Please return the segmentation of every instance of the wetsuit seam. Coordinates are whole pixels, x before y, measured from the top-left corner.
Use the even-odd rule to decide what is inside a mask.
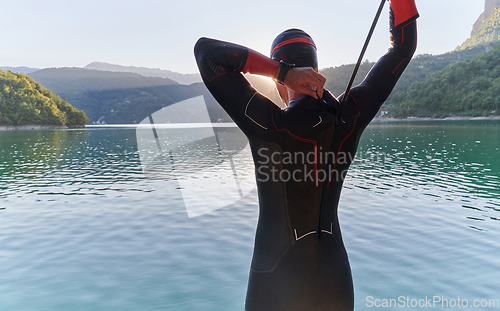
[[[401,40],[401,45],[405,44],[404,43],[405,36],[404,35],[405,31],[405,27],[406,27],[412,24],[414,21],[402,26],[402,27],[401,33],[402,31]],[[395,68],[392,72],[395,76],[396,74],[396,72],[402,64],[408,60],[408,57],[405,57]]]
[[[295,242],[291,234],[292,232],[292,225],[290,215],[288,208],[289,204],[288,199],[288,191],[286,183],[283,186],[284,203],[285,203],[284,207],[284,211],[285,215],[287,228],[288,230],[289,244],[282,253],[280,257],[276,259],[276,263],[273,267],[273,271],[274,269],[278,263],[288,251],[294,244]],[[281,168],[283,167],[283,163],[282,160],[280,164]],[[280,145],[279,148],[282,153],[282,149]]]
[[[392,72],[392,74],[396,75],[396,72],[402,64],[408,60],[408,58],[404,58],[395,68]]]
[[[297,233],[297,229],[294,229],[295,239],[295,241],[298,241],[305,237],[313,234],[317,234],[318,232],[318,230],[311,231],[307,233],[302,235],[303,236],[298,237]],[[322,229],[319,231],[322,233],[327,233],[331,235],[333,235],[333,222],[331,222],[331,224],[330,231],[329,231]]]
[[[326,216],[323,216],[323,212],[324,208],[325,205],[329,205],[331,203],[326,201],[327,195],[324,193],[327,191],[328,187],[326,183],[323,183],[322,190],[320,206],[319,207],[318,222],[317,226],[318,238],[320,238],[322,230],[321,228],[322,226],[322,219]],[[334,147],[333,140],[335,136],[334,133],[336,132],[335,125],[332,131],[331,129],[328,140],[330,144],[327,150],[331,152]],[[326,167],[330,167],[330,163],[329,165],[327,160],[325,163]],[[333,234],[333,229],[332,231],[332,236]],[[333,223],[332,221],[332,225],[333,227]],[[331,180],[331,175],[330,178]]]
[[[355,99],[350,93],[349,95],[353,100],[358,110],[358,114],[355,117],[354,124],[353,122],[352,128],[348,135],[342,140],[337,151],[334,164],[327,187],[329,187],[330,186],[332,177],[337,165],[337,161],[339,156],[339,153],[341,149],[344,142],[351,136],[354,131],[356,123],[358,118],[361,114],[359,107],[356,100]]]
[[[311,143],[314,145],[315,160],[314,162],[315,180],[317,189],[319,186],[318,176],[317,169],[317,142],[313,140],[309,140],[304,138],[299,137],[290,132],[289,130],[285,128],[279,129],[278,128],[275,123],[273,110],[271,110],[271,116],[272,122],[274,126],[277,131],[286,133],[287,134],[294,139],[299,141]]]
[[[318,123],[313,126],[313,128],[314,128],[321,124],[323,120],[322,120],[321,116],[318,116],[320,120]]]
[[[250,104],[253,99],[258,93],[259,92],[255,92],[248,102],[245,108],[245,112],[244,112],[246,117],[247,117],[256,124],[260,127],[266,130],[268,130],[269,129],[265,127],[257,122],[247,114],[247,111]]]
[[[316,234],[317,232],[317,230],[309,232],[299,237],[298,238],[296,229],[294,229],[295,237],[296,241],[298,241],[303,238],[312,234]]]
[[[404,43],[405,35],[404,36],[405,28],[407,25],[404,26],[402,26],[401,33],[401,45],[405,44]]]

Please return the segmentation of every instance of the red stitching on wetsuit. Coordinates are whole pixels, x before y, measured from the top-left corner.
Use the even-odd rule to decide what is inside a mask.
[[[299,137],[290,132],[289,130],[285,128],[281,129],[278,129],[274,121],[274,116],[272,106],[271,107],[271,118],[274,126],[276,130],[287,133],[288,135],[297,140],[305,142],[312,143],[314,146],[315,158],[314,165],[315,177],[316,187],[318,188],[319,186],[317,168],[317,142],[313,140],[309,140],[304,138]]]
[[[401,45],[404,44],[404,31],[405,33],[404,28],[409,25],[405,25],[407,26],[403,26],[402,29],[401,41]]]
[[[403,59],[395,68],[392,72],[395,76],[397,74],[395,73],[403,63],[407,60],[408,60],[408,57],[407,57]],[[412,24],[414,21],[411,23],[409,23],[409,24],[402,27],[402,34],[401,45],[404,44],[404,28]]]
[[[392,72],[395,76],[397,74],[395,73],[397,70],[408,58],[404,58],[396,67]]]
[[[350,132],[342,141],[339,146],[335,160],[334,165],[327,187],[329,187],[332,179],[333,173],[335,170],[337,165],[337,161],[339,156],[339,153],[341,149],[343,144],[350,136],[353,133],[357,120],[361,113],[360,112],[359,107],[354,97],[350,94],[348,95],[353,99],[357,109],[358,109],[358,113],[355,117],[354,124],[353,122],[352,128]]]

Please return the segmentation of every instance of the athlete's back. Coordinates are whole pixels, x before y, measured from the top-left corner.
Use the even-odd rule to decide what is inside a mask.
[[[319,100],[308,95],[291,101],[287,109],[280,109],[264,96],[253,89],[240,72],[261,73],[266,69],[255,65],[258,61],[273,66],[270,62],[244,47],[230,43],[204,38],[198,41],[195,48],[195,54],[203,79],[209,90],[247,136],[251,145],[256,171],[260,211],[246,302],[246,311],[354,310],[354,298],[351,274],[347,254],[343,244],[338,221],[337,208],[345,175],[354,157],[360,136],[389,94],[413,55],[416,47],[416,20],[418,16],[413,0],[391,0],[391,49],[377,63],[360,85],[353,88],[347,101],[341,105],[326,91]]]

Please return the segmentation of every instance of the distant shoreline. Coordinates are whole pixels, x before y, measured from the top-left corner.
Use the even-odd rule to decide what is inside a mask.
[[[70,126],[62,125],[0,125],[0,131],[34,130],[61,129],[107,128],[118,128],[122,127],[131,128],[136,128],[141,126],[137,124],[108,124],[106,125],[74,125]],[[438,118],[416,117],[401,118],[377,117],[373,119],[373,122],[379,123],[390,122],[401,122],[424,121],[463,121],[486,120],[500,120],[500,116],[489,116],[485,117],[456,117]],[[169,127],[175,128],[179,127],[181,128],[186,127],[186,124],[156,124],[157,127]],[[211,123],[217,127],[235,127],[234,123],[230,122],[225,122],[221,123]],[[208,127],[204,123],[202,127]],[[173,126],[178,125],[180,126]]]
[[[453,117],[440,118],[420,117],[413,117],[403,118],[377,117],[372,120],[375,122],[382,122],[403,121],[460,121],[483,120],[500,120],[500,116],[475,117],[469,116],[471,117],[466,117],[457,116]]]
[[[56,129],[68,129],[81,128],[85,128],[85,125],[73,125],[69,126],[65,125],[0,125],[0,131],[6,131],[27,130],[35,130]]]

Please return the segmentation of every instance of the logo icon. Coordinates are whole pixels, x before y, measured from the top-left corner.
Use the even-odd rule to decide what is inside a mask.
[[[137,144],[143,173],[149,178],[159,180],[177,181],[189,218],[195,217],[211,212],[229,205],[239,200],[252,191],[255,187],[254,167],[249,144],[247,138],[234,123],[212,123],[203,96],[198,96],[167,106],[147,117],[138,124],[136,131]]]

